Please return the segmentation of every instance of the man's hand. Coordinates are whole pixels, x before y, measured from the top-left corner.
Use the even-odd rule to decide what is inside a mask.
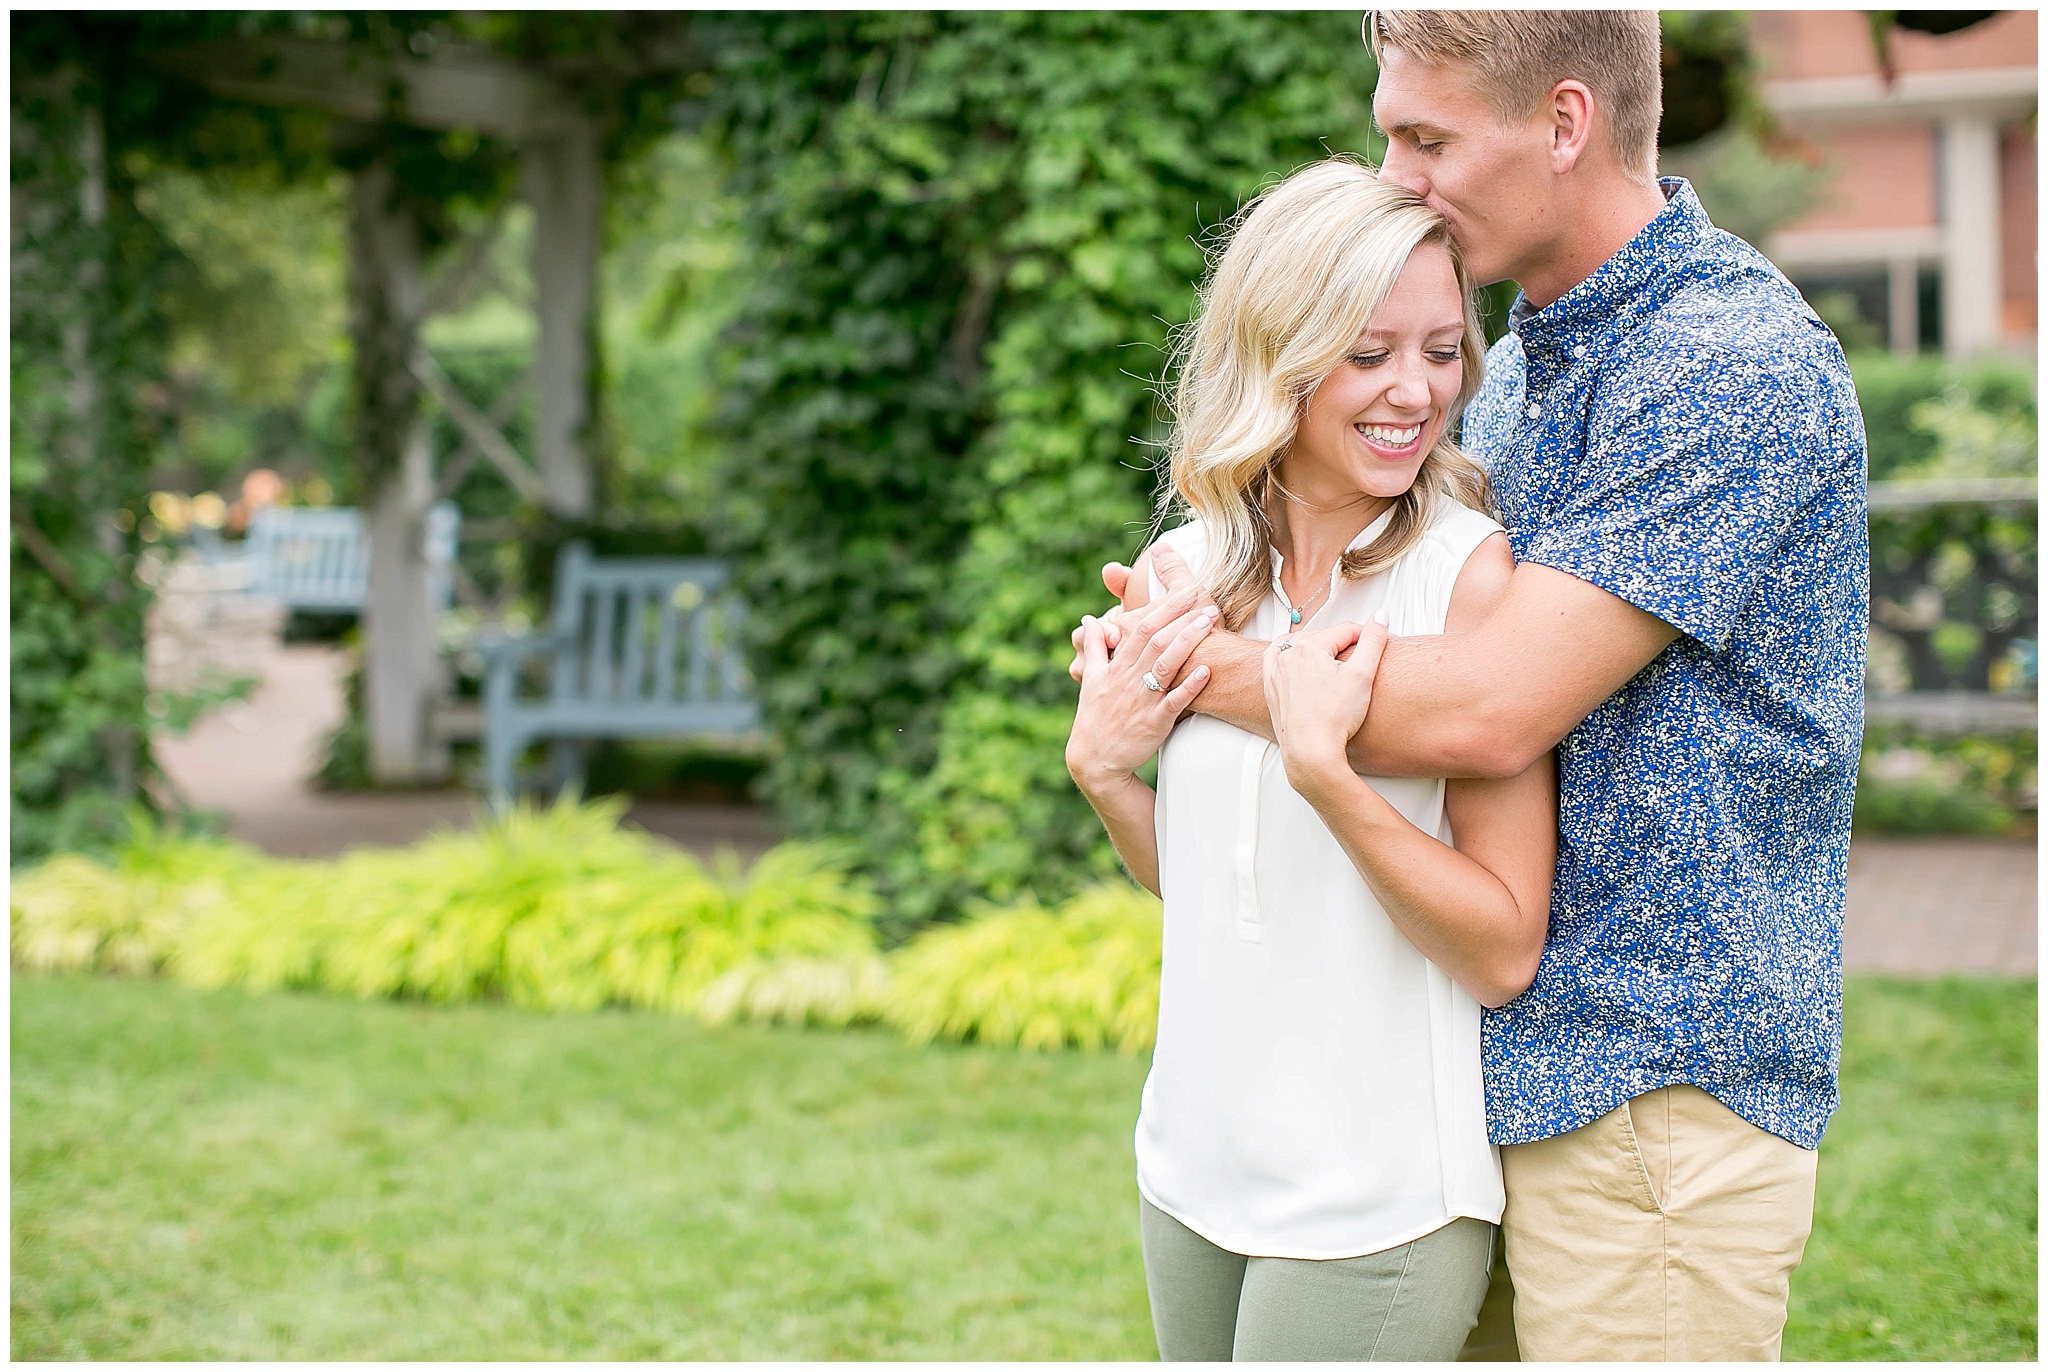
[[[1134,581],[1139,589],[1144,589],[1142,579],[1134,577],[1134,569],[1113,561],[1102,566],[1101,574],[1106,590],[1120,602],[1099,618],[1084,616],[1082,623],[1073,630],[1070,636],[1075,655],[1069,666],[1069,677],[1080,683],[1084,678],[1084,636],[1092,623],[1100,630],[1106,649],[1113,653],[1121,641],[1122,619],[1125,612],[1136,607],[1132,604],[1131,593]]]
[[[1109,593],[1125,606],[1136,608],[1130,601],[1130,584],[1133,578],[1134,569],[1118,562],[1112,561],[1104,565],[1101,571],[1102,580]]]
[[[1106,590],[1120,602],[1096,621],[1102,631],[1106,647],[1113,652],[1120,641],[1127,617],[1146,605],[1149,587],[1139,568],[1112,561],[1102,566],[1101,575]],[[1188,603],[1188,608],[1215,608],[1215,600],[1206,588],[1199,585],[1184,560],[1162,541],[1140,556],[1140,565],[1148,561],[1159,574],[1167,594],[1193,587],[1196,598]],[[1078,625],[1070,636],[1075,655],[1069,666],[1069,676],[1078,683],[1083,677],[1082,647],[1084,628]]]
[[[1199,606],[1215,606],[1214,598],[1209,589],[1197,582],[1192,570],[1174,549],[1161,542],[1151,549],[1151,565],[1168,594],[1191,587],[1195,590],[1197,598],[1195,603]]]

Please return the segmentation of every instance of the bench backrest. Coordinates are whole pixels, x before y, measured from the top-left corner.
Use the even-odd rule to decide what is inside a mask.
[[[292,609],[319,611],[360,611],[367,597],[370,561],[369,541],[362,512],[352,507],[270,507],[257,511],[251,522],[245,548],[252,567],[251,593],[279,600]],[[440,610],[448,607],[452,592],[451,568],[461,516],[453,502],[441,501],[428,510],[426,537],[430,603]]]
[[[749,698],[739,636],[744,608],[731,588],[728,564],[705,558],[594,558],[585,543],[565,545],[559,559],[554,595],[554,628],[558,644],[554,661],[553,697],[559,701],[586,701],[658,711],[679,705],[744,704]]]

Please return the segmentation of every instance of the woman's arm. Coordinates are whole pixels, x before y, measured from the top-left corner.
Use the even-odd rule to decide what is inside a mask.
[[[1489,1007],[1507,1003],[1532,981],[1543,948],[1556,843],[1555,767],[1548,753],[1518,776],[1497,780],[1453,780],[1447,784],[1446,810],[1456,842],[1455,848],[1416,828],[1354,772],[1344,746],[1364,721],[1387,631],[1378,624],[1361,627],[1347,661],[1336,658],[1346,645],[1319,636],[1266,651],[1266,690],[1291,782],[1324,820],[1396,925],[1423,954]],[[1472,554],[1456,583],[1446,629],[1454,632],[1489,612],[1507,582],[1513,561],[1498,535]]]
[[[1407,821],[1345,763],[1316,773],[1289,766],[1290,781],[1316,808],[1391,919],[1416,948],[1489,1008],[1516,998],[1532,982],[1544,948],[1555,847],[1555,779],[1548,755],[1520,776],[1502,781],[1449,781],[1446,804],[1457,847],[1448,846]]]
[[[1207,669],[1197,668],[1175,685],[1175,679],[1189,655],[1217,621],[1214,612],[1191,609],[1149,639],[1130,636],[1110,652],[1102,623],[1090,617],[1083,622],[1081,696],[1065,756],[1071,777],[1099,815],[1119,856],[1134,879],[1156,895],[1160,891],[1153,791],[1134,772],[1159,751],[1181,714],[1208,681]],[[1154,690],[1144,683],[1148,674],[1165,689]]]
[[[1155,814],[1156,791],[1134,775],[1127,774],[1099,788],[1083,787],[1083,791],[1102,823],[1120,860],[1132,879],[1156,896],[1161,894]]]

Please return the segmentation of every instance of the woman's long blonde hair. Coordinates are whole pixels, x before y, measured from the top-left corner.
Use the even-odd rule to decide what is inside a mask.
[[[1411,192],[1380,180],[1371,167],[1340,156],[1300,170],[1249,203],[1235,219],[1202,293],[1200,311],[1178,340],[1178,377],[1170,400],[1174,423],[1168,447],[1170,486],[1161,499],[1158,522],[1162,526],[1178,502],[1209,523],[1208,580],[1229,629],[1242,627],[1271,585],[1269,500],[1276,497],[1276,465],[1293,441],[1314,389],[1347,358],[1416,247],[1434,243],[1448,252],[1463,299],[1462,378],[1457,400],[1409,490],[1397,499],[1387,529],[1367,547],[1346,552],[1339,565],[1345,578],[1358,579],[1394,563],[1422,536],[1437,498],[1446,495],[1479,510],[1491,505],[1485,474],[1447,438],[1456,416],[1480,385],[1485,346],[1466,266],[1444,219]]]

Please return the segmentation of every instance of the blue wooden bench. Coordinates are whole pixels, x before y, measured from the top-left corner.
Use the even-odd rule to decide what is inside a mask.
[[[360,612],[367,596],[370,559],[369,542],[361,510],[344,507],[267,507],[254,514],[243,550],[251,568],[249,593],[281,601],[290,609],[323,612]],[[426,533],[430,604],[446,610],[452,598],[451,570],[460,523],[460,512],[452,502],[440,501],[429,510]]]
[[[487,640],[477,646],[486,663],[484,718],[486,778],[491,803],[502,808],[516,795],[518,758],[531,743],[556,741],[556,780],[562,781],[580,765],[580,743],[588,739],[731,735],[756,728],[760,713],[750,696],[737,639],[744,608],[731,590],[729,566],[712,559],[633,558],[596,559],[584,543],[570,543],[558,557],[552,627],[542,634]],[[521,693],[522,668],[546,665],[544,694]]]

